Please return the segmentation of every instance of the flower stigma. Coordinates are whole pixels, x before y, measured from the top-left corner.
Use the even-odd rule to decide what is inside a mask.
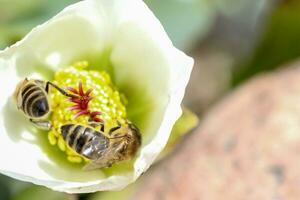
[[[51,89],[50,101],[51,100],[52,115],[50,119],[53,127],[48,134],[48,139],[51,145],[56,146],[62,151],[66,153],[67,160],[73,163],[89,162],[89,160],[76,152],[67,145],[61,134],[60,129],[61,126],[67,123],[74,123],[88,126],[88,121],[100,122],[105,124],[105,130],[109,130],[109,128],[115,126],[118,120],[121,124],[125,123],[126,113],[125,103],[122,101],[124,96],[116,89],[108,73],[104,71],[88,70],[90,64],[86,61],[81,61],[59,70],[55,73],[53,82],[64,89],[68,92],[78,97],[70,98],[63,95],[55,89]]]

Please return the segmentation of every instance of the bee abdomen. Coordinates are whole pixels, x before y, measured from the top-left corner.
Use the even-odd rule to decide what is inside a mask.
[[[60,130],[61,128],[61,133],[63,137],[63,138],[66,142],[68,136],[71,131],[71,129],[72,129],[76,126],[72,124],[68,124],[61,126]]]
[[[21,94],[23,99],[28,92],[30,93],[29,94],[31,93],[29,91],[33,89],[34,89],[38,88],[39,90],[39,87],[33,84],[28,84],[22,89],[22,93]]]
[[[81,125],[70,124],[66,124],[66,125],[61,126],[61,132],[64,139],[70,147],[76,151],[77,153],[81,154],[83,147],[93,136],[95,131],[92,129],[88,127],[85,127]]]
[[[101,133],[89,127],[84,126],[82,125],[70,124],[66,124],[62,126],[61,127],[61,133],[64,139],[68,145],[70,147],[74,150],[79,154],[84,156],[90,159],[94,159],[97,158],[99,152],[102,151],[108,147],[109,143],[109,142],[108,138]]]
[[[22,94],[22,107],[24,112],[28,115],[32,117],[37,117],[35,118],[41,117],[48,113],[49,111],[49,107],[46,95],[45,94],[41,89],[41,88],[37,86],[32,84],[28,84],[23,90],[21,96]]]
[[[49,107],[48,102],[46,97],[42,97],[38,99],[32,103],[32,116],[37,117],[39,117],[43,116],[49,112]]]
[[[79,135],[81,135],[84,128],[83,126],[79,125],[78,125],[73,129],[71,130],[73,131],[70,131],[67,137],[66,141],[70,147],[74,149],[74,147],[76,143],[77,138],[81,136]]]
[[[80,135],[77,140],[75,146],[74,144],[75,148],[75,151],[80,154],[82,153],[83,148],[88,141],[92,138],[95,133],[96,132],[92,129],[87,127],[84,131],[83,134]]]

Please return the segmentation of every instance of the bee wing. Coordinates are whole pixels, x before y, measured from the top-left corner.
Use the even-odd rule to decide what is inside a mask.
[[[109,145],[109,140],[106,136],[102,135],[100,135],[90,141],[85,145],[85,148],[82,153],[85,156],[89,158],[94,157],[96,153],[97,155],[95,156],[100,157],[104,154]]]
[[[118,142],[120,143],[116,143],[110,148],[108,148],[104,149],[102,156],[100,157],[96,160],[92,161],[88,164],[84,166],[83,170],[85,170],[87,171],[102,168],[109,167],[113,164],[118,161],[120,161],[120,157],[118,151],[119,153],[120,148],[122,148],[123,144],[122,142]]]

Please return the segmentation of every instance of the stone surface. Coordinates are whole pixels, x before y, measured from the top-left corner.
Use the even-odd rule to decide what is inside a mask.
[[[279,71],[268,74],[263,74],[251,80],[230,94],[211,110],[200,124],[199,128],[185,139],[175,153],[145,174],[137,191],[132,199],[155,200],[179,200],[183,199],[196,200],[282,200],[300,199],[300,94],[300,61],[283,71]]]

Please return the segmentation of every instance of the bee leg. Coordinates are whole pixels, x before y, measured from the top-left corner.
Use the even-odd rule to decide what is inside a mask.
[[[104,132],[104,123],[98,122],[89,121],[88,123],[91,127],[95,128],[99,126],[101,126],[100,129],[100,131]]]
[[[45,130],[50,130],[52,127],[52,125],[50,121],[44,120],[38,120],[30,119],[30,123],[31,122],[39,128]]]
[[[110,129],[108,134],[109,134],[110,137],[112,134],[112,133],[121,128],[121,124],[118,120],[117,122],[117,126]]]
[[[49,85],[50,85],[56,89],[62,94],[68,97],[77,98],[77,96],[75,95],[70,94],[55,84],[49,81],[47,81],[46,84],[45,90],[48,94],[49,92]]]
[[[105,131],[104,128],[104,124],[102,123],[100,124],[101,128],[100,126],[100,131],[104,132]]]

